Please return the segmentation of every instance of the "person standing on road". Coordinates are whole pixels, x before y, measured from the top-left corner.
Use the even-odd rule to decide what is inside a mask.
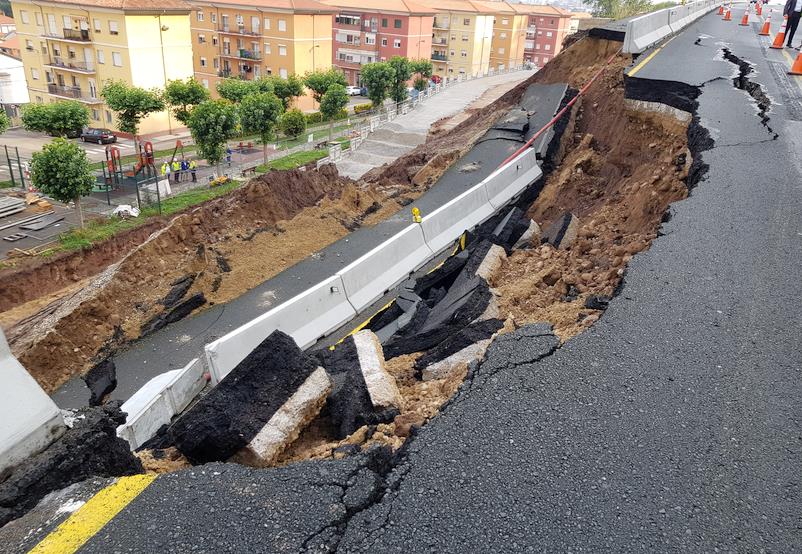
[[[229,167],[231,167],[232,157],[232,152],[231,148],[227,146],[226,151],[226,160]]]
[[[177,160],[173,160],[172,164],[172,168],[174,176],[174,181],[176,184],[179,182],[180,176],[180,168],[181,170],[180,164]]]
[[[169,183],[171,172],[171,167],[169,162],[165,161],[162,166],[161,170],[162,174],[163,177],[167,179],[168,183]]]
[[[800,21],[800,17],[802,14],[802,0],[787,0],[783,11],[783,15],[788,17],[788,23],[786,47],[788,48],[792,48],[792,41]],[[798,51],[801,48],[797,47]]]
[[[188,172],[189,170],[189,164],[187,160],[184,158],[181,162],[181,168],[182,176],[183,180],[187,180],[189,176]]]
[[[197,167],[196,161],[194,159],[189,162],[189,169],[191,173],[191,178],[193,183],[197,182],[197,177],[196,173]]]

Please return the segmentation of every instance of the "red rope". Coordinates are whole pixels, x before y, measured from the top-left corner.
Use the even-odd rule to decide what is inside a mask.
[[[504,166],[532,145],[534,141],[552,126],[564,115],[589,88],[593,83],[607,68],[611,64],[613,60],[621,51],[620,49],[608,59],[605,65],[596,72],[590,80],[581,88],[576,96],[570,101],[545,125],[538,131],[522,146],[515,152],[502,162],[499,167]]]

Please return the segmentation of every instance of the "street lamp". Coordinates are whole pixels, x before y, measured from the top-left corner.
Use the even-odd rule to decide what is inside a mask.
[[[164,50],[163,37],[163,33],[169,30],[169,28],[166,24],[162,24],[161,20],[161,16],[159,14],[158,18],[160,27],[160,45],[162,62],[164,86],[167,87],[167,77],[166,64]],[[167,109],[168,127],[168,132],[171,136],[172,134],[171,116],[169,109]]]

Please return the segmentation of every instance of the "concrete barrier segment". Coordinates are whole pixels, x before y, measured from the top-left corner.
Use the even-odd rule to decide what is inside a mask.
[[[331,389],[331,382],[326,372],[322,367],[318,367],[273,415],[259,432],[251,440],[246,447],[235,455],[233,459],[252,466],[263,467],[270,465],[299,436],[301,432],[320,412]]]
[[[403,281],[414,271],[426,263],[434,253],[427,244],[421,224],[411,224],[389,239],[374,248],[341,270],[337,274],[342,280],[347,297],[354,309],[359,312],[380,298],[388,291]]]
[[[486,220],[493,215],[495,210],[489,201],[484,181],[473,187],[442,206],[423,218],[421,224],[426,242],[433,253],[437,253],[449,246],[466,230],[470,230]]]
[[[34,379],[12,354],[2,330],[0,330],[0,372],[3,378],[3,394],[0,403],[0,445],[0,475],[1,475],[48,447],[51,443],[63,434],[66,428],[60,410]]]
[[[499,168],[488,176],[481,184],[486,188],[488,200],[494,210],[499,209],[514,199],[530,185],[542,176],[542,171],[537,162],[537,155],[534,149],[529,148],[521,153],[507,164]]]
[[[279,330],[291,336],[302,350],[314,344],[320,337],[324,336],[356,316],[356,311],[349,301],[343,281],[339,276],[332,276],[318,284],[205,346],[205,350],[213,385],[219,383],[226,375],[275,330]],[[371,274],[363,276],[366,281],[371,281]]]

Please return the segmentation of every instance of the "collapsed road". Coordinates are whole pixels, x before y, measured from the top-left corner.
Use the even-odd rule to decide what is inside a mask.
[[[560,347],[547,324],[524,325],[495,339],[481,362],[472,364],[455,397],[392,456],[382,447],[340,460],[309,461],[264,471],[228,463],[191,468],[159,477],[82,547],[87,552],[171,550],[234,551],[265,549],[280,551],[523,551],[535,549],[578,551],[632,551],[799,550],[799,369],[802,359],[798,344],[800,316],[793,302],[802,272],[800,165],[781,163],[800,149],[799,122],[792,108],[801,95],[776,80],[779,53],[763,50],[754,30],[727,25],[710,14],[625,73],[627,101],[639,110],[657,110],[688,119],[688,147],[694,159],[685,179],[692,196],[672,206],[651,248],[633,258],[617,295],[608,302],[604,318]],[[572,219],[558,218],[557,236],[569,234]],[[570,168],[576,176],[597,170],[592,162]],[[639,79],[649,79],[652,96],[639,95]],[[675,66],[695,67],[679,80]],[[727,58],[716,43],[729,42]],[[755,187],[757,165],[764,185]],[[766,106],[764,98],[788,98]]]

